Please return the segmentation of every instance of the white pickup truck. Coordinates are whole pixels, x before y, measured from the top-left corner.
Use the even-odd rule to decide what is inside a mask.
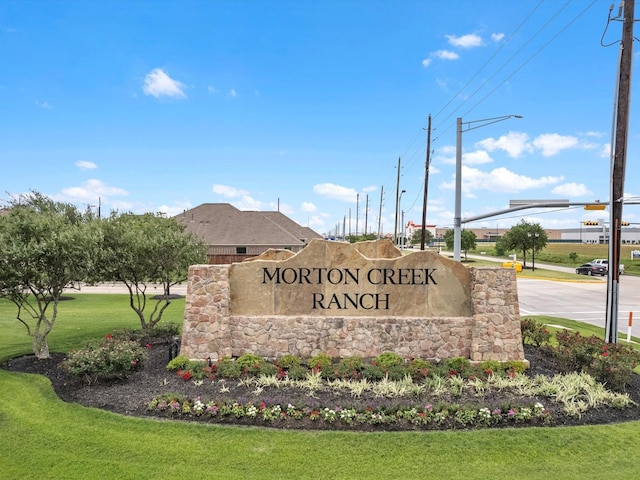
[[[587,263],[598,265],[604,265],[608,270],[608,259],[595,259]],[[624,265],[620,263],[619,268],[619,274],[623,274],[624,272]]]

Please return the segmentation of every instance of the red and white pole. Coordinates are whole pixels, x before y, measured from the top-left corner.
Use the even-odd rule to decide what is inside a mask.
[[[631,340],[631,333],[633,318],[633,312],[631,311],[629,312],[628,323],[627,338],[627,342],[630,342]]]

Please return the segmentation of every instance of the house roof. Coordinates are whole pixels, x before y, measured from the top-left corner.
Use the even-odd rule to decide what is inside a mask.
[[[288,246],[301,246],[306,244],[313,238],[323,237],[309,228],[301,226],[278,211],[242,211],[227,203],[205,203],[186,211],[174,218],[187,225],[186,231],[195,235],[204,240],[206,244],[220,246],[261,245],[280,248]]]

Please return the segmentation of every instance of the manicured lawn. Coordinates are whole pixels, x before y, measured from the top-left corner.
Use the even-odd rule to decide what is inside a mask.
[[[46,378],[0,371],[0,479],[156,479],[163,478],[234,479],[497,479],[560,479],[637,478],[637,469],[635,457],[640,423],[593,427],[508,429],[440,432],[389,432],[383,433],[307,432],[207,425],[131,418],[65,403],[57,399]],[[126,296],[78,294],[75,299],[64,303],[50,342],[52,351],[63,351],[80,346],[88,339],[103,335],[115,328],[138,326],[137,319],[129,309]],[[0,300],[0,363],[13,355],[30,353],[29,339],[17,321],[11,304]],[[170,308],[171,321],[181,322],[184,301],[176,301]]]

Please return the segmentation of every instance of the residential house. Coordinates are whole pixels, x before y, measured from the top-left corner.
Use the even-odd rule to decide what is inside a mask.
[[[209,264],[226,264],[240,261],[260,255],[269,249],[286,249],[295,253],[301,250],[312,238],[324,238],[311,229],[300,225],[278,211],[242,211],[227,203],[205,203],[184,212],[174,218],[186,225],[186,231],[202,239],[208,246]]]

